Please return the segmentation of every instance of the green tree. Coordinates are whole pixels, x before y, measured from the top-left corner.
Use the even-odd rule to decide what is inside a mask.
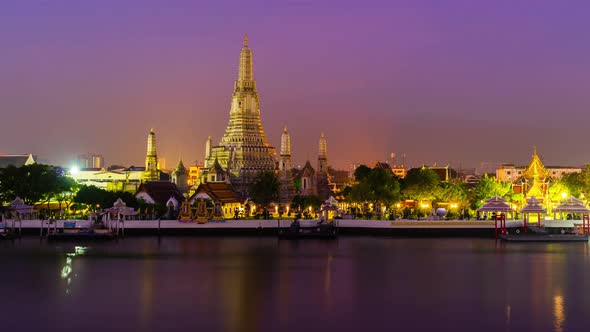
[[[450,202],[458,205],[458,209],[469,204],[468,195],[468,189],[466,183],[452,182],[440,182],[439,187],[437,191],[437,201]]]
[[[355,169],[354,174],[355,181],[361,181],[371,173],[372,169],[369,167],[363,164],[362,164]]]
[[[502,182],[495,178],[496,177],[491,177],[486,174],[482,178],[477,184],[473,190],[470,198],[471,208],[475,210],[483,205],[484,201],[495,196],[504,197],[510,199],[510,197],[513,193],[511,183],[507,182]]]
[[[376,208],[380,207],[382,204],[388,207],[396,201],[400,199],[400,184],[390,170],[379,168],[367,169],[363,164],[355,170],[355,178],[357,181],[352,187],[350,193],[351,200],[358,203],[363,203],[368,202],[373,203]],[[381,213],[381,209],[379,209],[379,213]]]
[[[266,212],[269,206],[272,202],[277,200],[279,195],[280,183],[278,178],[275,172],[271,171],[263,171],[258,173],[254,181],[250,187],[250,198],[257,204],[263,206]]]
[[[132,207],[137,208],[139,205],[134,195],[128,192],[121,191],[117,192],[106,191],[95,186],[86,186],[84,185],[78,190],[74,198],[74,202],[77,203],[86,205],[88,209],[94,212],[101,209],[112,207],[115,201],[120,198],[126,203],[128,207]]]
[[[9,166],[0,170],[0,199],[5,202],[13,201],[18,196],[28,205],[33,205],[44,202],[47,202],[62,192],[70,190],[69,186],[73,183],[58,173],[58,169],[54,166],[41,164],[32,164],[19,167]]]
[[[579,198],[583,197],[588,198],[590,194],[590,165],[586,165],[581,172],[575,173],[564,174],[559,182],[567,188],[564,192]]]
[[[62,209],[62,204],[65,204],[65,213],[69,212],[69,208],[72,203],[76,193],[79,187],[74,179],[70,177],[66,176],[61,176],[58,182],[58,187],[54,198],[58,201],[60,212]]]
[[[433,170],[423,167],[421,168],[416,168],[409,170],[402,183],[402,193],[407,197],[419,201],[432,201],[441,195],[439,191],[440,177]]]

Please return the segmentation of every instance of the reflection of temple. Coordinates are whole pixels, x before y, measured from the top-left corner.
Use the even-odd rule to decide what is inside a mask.
[[[240,56],[238,79],[234,82],[234,90],[231,103],[228,126],[218,146],[213,146],[209,137],[206,148],[206,158],[202,177],[203,181],[210,181],[212,173],[216,173],[214,181],[227,181],[244,199],[248,197],[248,188],[257,174],[261,171],[275,171],[277,167],[275,157],[276,153],[275,148],[270,146],[268,142],[262,126],[260,114],[259,99],[253,73],[252,52],[248,46],[248,40],[245,36]]]

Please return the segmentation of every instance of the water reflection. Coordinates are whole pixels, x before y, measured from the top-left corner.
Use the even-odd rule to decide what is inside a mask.
[[[506,305],[506,322],[508,327],[510,325],[511,315],[511,307],[510,305]]]
[[[153,269],[154,263],[152,259],[145,259],[143,265],[141,288],[140,295],[141,298],[140,303],[140,320],[141,324],[144,329],[148,326],[152,312],[154,292]]]
[[[65,293],[70,295],[70,289],[69,287],[72,281],[72,277],[77,276],[77,273],[72,276],[73,270],[73,259],[77,256],[84,255],[88,248],[81,246],[76,246],[73,252],[65,254],[66,258],[65,263],[61,270],[60,277],[66,281],[66,289]]]
[[[563,332],[565,320],[564,299],[562,295],[555,295],[553,298],[553,311],[554,327],[554,331],[559,332]]]
[[[406,330],[409,325],[415,330],[496,331],[575,331],[587,329],[590,324],[585,317],[590,300],[581,294],[590,293],[590,283],[583,282],[590,273],[587,246],[534,244],[497,246],[490,239],[413,239],[358,237],[343,237],[334,242],[280,242],[270,238],[174,238],[127,238],[122,241],[85,247],[56,247],[34,239],[3,246],[0,255],[3,269],[0,294],[11,301],[0,302],[0,311],[20,324],[3,330],[41,330],[48,326],[64,327],[55,322],[66,319],[68,330],[105,331],[115,328],[131,331],[191,330],[212,331],[293,331],[310,330],[371,331]],[[26,319],[31,312],[39,312],[37,320]],[[87,313],[106,318],[89,321]],[[457,319],[463,324],[457,329]]]
[[[331,305],[331,299],[332,277],[332,264],[334,259],[333,255],[328,255],[327,259],[325,277],[324,289],[326,305],[329,306]]]

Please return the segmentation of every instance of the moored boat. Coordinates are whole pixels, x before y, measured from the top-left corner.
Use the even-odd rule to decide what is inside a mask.
[[[337,236],[337,227],[332,223],[319,223],[315,226],[303,227],[300,225],[299,221],[295,220],[292,223],[289,228],[278,228],[278,237],[281,239],[335,239]]]

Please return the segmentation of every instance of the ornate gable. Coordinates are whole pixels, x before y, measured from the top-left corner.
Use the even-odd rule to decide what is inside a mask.
[[[542,180],[548,179],[550,173],[545,167],[539,157],[537,153],[536,147],[535,147],[531,162],[522,175],[527,179]]]

